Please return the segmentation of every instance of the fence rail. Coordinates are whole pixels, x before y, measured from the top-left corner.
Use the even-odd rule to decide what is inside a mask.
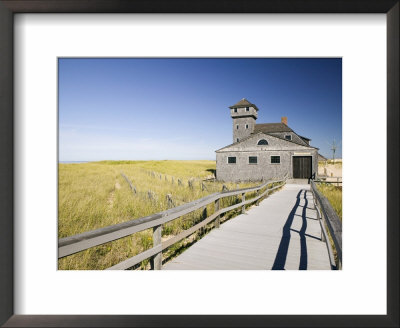
[[[221,215],[234,209],[241,207],[243,214],[246,205],[257,202],[274,190],[283,186],[286,182],[286,177],[279,180],[269,181],[259,186],[215,193],[188,203],[148,216],[113,225],[64,238],[59,240],[58,247],[58,258],[62,258],[90,248],[104,244],[153,227],[153,247],[141,253],[115,265],[106,270],[118,270],[127,269],[151,257],[151,265],[153,269],[161,269],[162,261],[162,251],[192,234],[201,228],[215,220],[215,226],[219,228],[219,219]],[[163,242],[161,241],[162,225],[201,208],[205,207],[211,203],[215,203],[215,212],[192,227],[169,239]],[[219,207],[221,198],[242,195],[242,202],[223,208]],[[250,199],[245,200],[245,193],[257,191],[257,196]],[[268,185],[278,183],[275,187],[268,188]],[[261,193],[259,192],[266,187],[266,190]]]
[[[318,183],[333,184],[331,185],[342,186],[343,181],[342,178],[343,177],[327,177],[319,176],[319,180],[314,179],[314,182]]]
[[[335,265],[336,270],[342,267],[342,223],[339,218],[337,214],[327,199],[319,192],[317,188],[314,180],[311,180],[311,188],[316,204],[317,213],[320,220],[322,233],[325,241],[327,243],[328,251],[331,261],[331,266]],[[333,241],[337,254],[338,263],[336,264],[333,259],[333,252],[332,247],[330,243],[329,238],[326,232],[325,225],[328,227],[328,230]]]

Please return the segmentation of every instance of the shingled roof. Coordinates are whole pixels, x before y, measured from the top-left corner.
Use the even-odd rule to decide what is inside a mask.
[[[238,142],[235,142],[219,149],[215,151],[217,152],[223,149],[227,148],[231,146],[236,145],[245,141],[253,137],[257,134],[262,134],[260,133],[268,134],[262,131],[257,131],[259,132],[254,132],[248,136],[244,138]],[[297,142],[291,141],[293,140],[288,140],[276,135],[269,135],[269,136],[289,142],[297,144],[303,146],[316,149],[320,149],[315,147],[306,144],[302,144]],[[274,124],[276,123],[272,123],[270,124]],[[262,125],[264,124],[259,124]]]
[[[283,123],[265,123],[263,124],[255,124],[254,131],[253,133],[263,132],[265,133],[284,132],[295,132],[285,124]]]
[[[239,101],[239,102],[234,105],[229,107],[229,108],[233,109],[234,108],[253,107],[254,108],[258,111],[259,110],[257,106],[254,104],[250,103],[247,99],[243,98],[243,99]]]

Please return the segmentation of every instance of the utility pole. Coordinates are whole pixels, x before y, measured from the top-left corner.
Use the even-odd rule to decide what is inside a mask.
[[[331,146],[333,148],[331,148],[333,155],[332,157],[333,161],[333,165],[335,162],[335,155],[337,147],[335,140],[334,138],[333,141],[333,142]]]

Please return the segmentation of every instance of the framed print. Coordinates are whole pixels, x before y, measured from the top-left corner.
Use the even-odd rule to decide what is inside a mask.
[[[260,1],[207,2],[118,1],[71,2],[67,1],[0,1],[1,129],[1,218],[0,323],[5,326],[225,326],[398,326],[398,252],[399,56],[399,1],[289,1]],[[299,262],[291,262],[289,246],[283,241],[267,248],[282,256],[271,257],[271,268],[280,270],[240,270],[243,266],[233,265],[224,271],[220,264],[238,264],[238,259],[213,257],[210,261],[196,251],[207,270],[200,271],[191,260],[174,262],[178,270],[101,270],[108,268],[130,268],[134,265],[158,269],[162,266],[162,251],[151,253],[149,262],[135,253],[124,253],[122,244],[113,249],[107,244],[90,253],[87,249],[115,239],[108,239],[92,245],[84,232],[101,237],[115,233],[99,221],[134,213],[136,218],[164,211],[168,213],[150,220],[171,217],[171,208],[220,192],[220,187],[232,190],[258,188],[242,181],[271,179],[258,169],[265,165],[285,182],[288,178],[305,179],[317,170],[317,155],[310,136],[288,128],[295,121],[325,131],[336,124],[343,127],[343,255],[340,241],[336,260],[321,264],[306,253],[306,238],[322,241],[322,237],[305,232],[313,214],[308,213],[306,191],[297,204],[303,215],[293,212],[285,225],[288,234],[300,234],[298,241]],[[90,214],[98,220],[91,225],[77,220],[89,207],[80,208],[80,199],[87,192],[67,182],[75,173],[91,191],[102,187],[81,164],[58,165],[64,161],[82,161],[154,159],[160,161],[181,153],[190,154],[176,159],[211,159],[201,163],[204,173],[182,176],[178,168],[125,166],[105,161],[92,168],[101,175],[108,192],[100,195],[104,206]],[[181,235],[165,232],[180,228],[170,226],[162,232],[151,224],[151,231],[141,237],[140,242],[150,244],[145,253]],[[235,193],[231,204],[250,218],[247,202],[252,198],[243,191],[240,200]],[[206,219],[222,209],[213,197],[212,202],[196,207]],[[330,118],[326,94],[336,99],[340,122]],[[158,192],[159,188],[180,189],[185,188],[180,199],[171,192],[167,198]],[[285,102],[290,115],[280,114],[278,124],[273,111]],[[114,211],[114,204],[136,204],[129,212]],[[227,94],[232,99],[239,91],[258,96],[259,101],[245,94],[225,105]],[[239,254],[248,246],[238,249],[240,239],[227,241]],[[226,125],[230,131],[229,142],[219,140]],[[251,168],[252,176],[236,172],[234,167]],[[68,259],[77,250],[85,250],[86,257]],[[290,109],[302,105],[310,110],[303,115]],[[147,155],[125,158],[126,150]],[[154,207],[138,211],[139,205],[152,202]],[[234,147],[246,141],[255,143],[239,150]],[[337,141],[318,148],[337,149]],[[295,147],[277,152],[277,144]],[[212,160],[220,186],[209,181],[215,173]],[[284,71],[290,71],[289,78],[280,83]],[[232,173],[239,179],[230,187]],[[164,208],[154,204],[162,198]],[[113,173],[103,173],[105,164]],[[209,147],[216,157],[208,158]],[[107,153],[98,153],[105,147],[111,150]],[[305,273],[297,269],[316,268]],[[69,185],[70,194],[60,187]],[[65,170],[74,165],[76,172]],[[266,242],[260,237],[256,245]],[[307,79],[299,78],[301,71]]]

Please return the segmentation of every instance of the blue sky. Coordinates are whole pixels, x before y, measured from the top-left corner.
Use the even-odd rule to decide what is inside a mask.
[[[342,59],[273,59],[269,58],[245,59],[139,59],[135,58],[91,59],[59,58],[59,161],[135,160],[152,160],[177,159],[181,160],[204,159],[215,160],[215,150],[232,143],[232,121],[228,107],[245,98],[258,106],[259,112],[257,123],[280,122],[282,116],[288,116],[288,125],[298,134],[312,139],[311,145],[320,148],[320,154],[329,157],[333,156],[329,145],[334,139],[341,145],[342,135]],[[341,146],[335,157],[341,158]]]

